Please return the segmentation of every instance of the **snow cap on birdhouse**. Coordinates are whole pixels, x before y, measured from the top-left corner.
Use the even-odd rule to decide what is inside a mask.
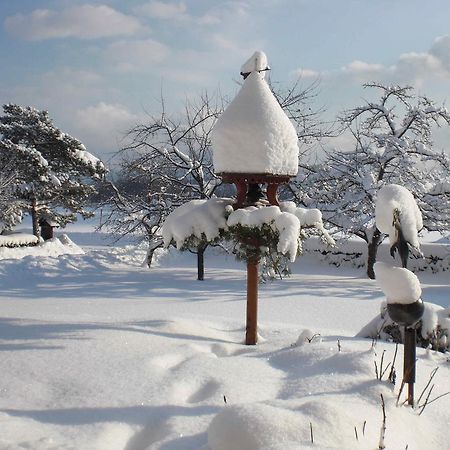
[[[213,164],[216,173],[242,173],[296,176],[298,168],[298,138],[295,128],[277,101],[264,78],[265,72],[268,68],[266,55],[258,50],[241,68],[241,73],[246,77],[241,89],[219,118],[212,131]]]
[[[263,72],[271,69],[268,65],[267,57],[265,53],[261,51],[257,51],[241,66],[241,70],[240,74],[245,78],[251,73],[255,71]]]

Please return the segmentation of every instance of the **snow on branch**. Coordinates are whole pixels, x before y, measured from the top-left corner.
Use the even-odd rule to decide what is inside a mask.
[[[297,217],[300,223],[302,229],[308,228],[309,229],[314,229],[318,231],[321,239],[325,244],[332,247],[336,245],[335,241],[324,227],[322,219],[322,214],[320,210],[315,208],[307,208],[297,207],[294,202],[282,202],[280,205],[280,209],[283,211],[289,212]]]
[[[301,251],[302,228],[313,228],[318,230],[324,242],[330,245],[334,245],[334,241],[323,227],[320,210],[314,209],[297,208],[293,202],[285,202],[279,206],[254,206],[233,210],[232,205],[235,200],[228,198],[213,198],[206,200],[193,200],[175,209],[166,219],[162,227],[161,232],[166,247],[173,244],[179,249],[186,249],[200,242],[209,243],[222,239],[235,241],[238,245],[235,252],[239,258],[247,258],[250,254],[261,256],[276,253],[288,257],[292,262]]]
[[[398,241],[399,226],[406,241],[419,252],[420,246],[418,238],[418,233],[423,227],[422,217],[421,213],[413,196],[410,191],[402,186],[394,184],[390,184],[384,186],[379,190],[375,208],[376,224],[378,229],[389,236],[390,244],[393,245]],[[396,223],[397,216],[399,223]]]
[[[227,229],[226,214],[230,212],[229,208],[232,202],[232,199],[215,198],[207,200],[192,200],[172,211],[166,219],[161,229],[161,233],[166,247],[173,243],[176,245],[177,249],[182,249],[190,238],[194,237],[200,240],[205,239],[209,242],[219,238],[221,231]]]

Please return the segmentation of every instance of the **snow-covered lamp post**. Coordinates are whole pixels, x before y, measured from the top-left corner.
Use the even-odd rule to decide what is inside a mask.
[[[406,188],[393,184],[383,186],[378,193],[376,204],[376,225],[379,230],[389,235],[391,246],[391,254],[393,258],[397,249],[402,263],[402,268],[395,267],[379,262],[374,265],[376,279],[386,296],[388,313],[391,319],[399,325],[404,327],[404,357],[403,382],[408,384],[408,404],[414,406],[414,387],[416,367],[416,325],[423,315],[424,305],[421,299],[421,287],[417,276],[407,269],[407,262],[410,246],[420,253],[420,249],[417,232],[422,228],[422,216],[413,196]]]
[[[400,326],[404,326],[404,355],[403,382],[408,384],[408,404],[413,406],[414,402],[414,391],[416,360],[416,330],[415,326],[422,317],[424,310],[424,305],[421,299],[421,288],[417,276],[410,271],[404,268],[394,267],[378,261],[374,266],[375,275],[378,283],[386,296],[387,302],[387,310],[390,318]]]
[[[241,73],[244,77],[244,82],[237,95],[217,121],[212,133],[213,161],[215,171],[225,183],[233,183],[236,187],[236,201],[233,205],[234,210],[251,206],[279,206],[277,191],[280,184],[285,184],[298,173],[298,138],[294,127],[276,100],[264,78],[265,72],[268,68],[266,54],[258,51],[242,66]],[[259,259],[257,251],[246,254],[247,266],[247,310],[246,345],[254,345],[257,341],[258,265]],[[243,243],[257,249],[262,244],[255,236],[242,236]],[[266,193],[264,198],[264,186]]]

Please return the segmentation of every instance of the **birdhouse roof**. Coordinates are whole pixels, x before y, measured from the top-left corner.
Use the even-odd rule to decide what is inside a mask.
[[[253,68],[236,96],[219,118],[212,132],[213,162],[216,173],[246,173],[284,175],[295,176],[298,169],[298,138],[295,128],[278,103],[265,80],[261,67],[267,66],[267,60],[262,52],[256,52],[254,56],[257,60],[244,63],[243,68]]]

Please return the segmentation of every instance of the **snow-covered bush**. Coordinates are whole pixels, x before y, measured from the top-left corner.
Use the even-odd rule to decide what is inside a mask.
[[[56,257],[62,255],[70,254],[73,255],[84,254],[84,250],[77,245],[65,234],[45,241],[39,241],[36,236],[28,234],[24,234],[19,238],[20,233],[14,233],[12,237],[18,245],[12,246],[2,246],[1,239],[4,236],[0,236],[0,260],[12,259],[17,260],[33,256],[41,258],[42,257]]]
[[[188,250],[199,246],[213,243],[223,236],[224,231],[228,230],[227,217],[232,211],[232,199],[218,198],[201,200],[192,200],[174,210],[169,214],[161,228],[161,234],[163,238],[164,246],[167,247],[172,244],[179,250]]]
[[[257,259],[268,254],[278,253],[287,257],[293,262],[300,251],[300,222],[296,216],[287,212],[282,212],[278,206],[270,206],[262,207],[250,206],[250,207],[239,209],[231,213],[227,220],[228,228],[230,234],[239,244],[239,249],[237,255],[245,259]]]
[[[221,243],[231,243],[232,251],[238,259],[249,260],[261,260],[262,276],[268,276],[281,275],[289,273],[289,264],[302,252],[302,241],[313,233],[317,233],[329,246],[335,243],[323,227],[319,211],[296,208],[295,204],[291,202],[281,204],[280,207],[272,205],[251,206],[233,210],[234,200],[229,198],[213,198],[202,200],[193,200],[177,208],[169,214],[161,229],[165,247],[173,245],[180,250],[191,250],[197,247]]]
[[[417,332],[417,345],[425,348],[429,348],[443,352],[450,351],[449,339],[450,335],[450,308],[445,308],[428,302],[424,302],[425,311],[422,317],[416,326]],[[387,302],[383,301],[380,308],[380,313],[357,333],[357,337],[361,337],[375,339],[380,339],[399,343],[403,342],[403,328],[391,320],[387,311]]]

